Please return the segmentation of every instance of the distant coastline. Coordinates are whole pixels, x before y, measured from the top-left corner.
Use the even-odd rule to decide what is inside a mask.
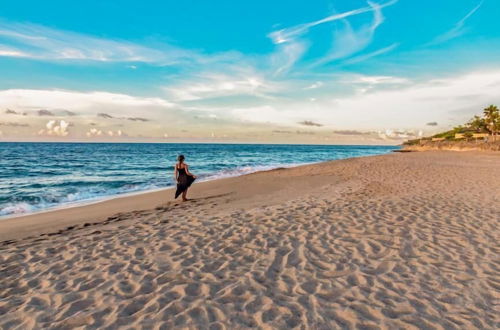
[[[436,134],[430,137],[426,137],[418,139],[409,140],[403,143],[403,151],[449,150],[456,151],[500,151],[500,112],[497,106],[491,105],[483,110],[483,117],[476,115],[472,118],[464,125],[460,125],[448,131]]]
[[[493,142],[477,141],[435,141],[423,140],[417,144],[407,145],[403,145],[401,150],[406,151],[429,151],[433,150],[450,151],[500,151],[500,141]]]

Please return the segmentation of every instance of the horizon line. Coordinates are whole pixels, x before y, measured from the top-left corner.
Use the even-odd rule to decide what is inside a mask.
[[[292,145],[315,146],[365,146],[396,147],[402,147],[402,142],[398,144],[371,144],[331,143],[285,143],[275,142],[277,143],[269,142],[145,142],[133,141],[121,142],[99,141],[0,141],[0,144],[5,143],[31,143],[36,144],[46,143],[73,144],[212,144],[229,145],[227,144],[236,145]]]

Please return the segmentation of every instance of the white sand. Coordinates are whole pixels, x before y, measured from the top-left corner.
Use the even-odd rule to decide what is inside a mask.
[[[172,190],[118,199],[97,204],[0,222],[1,239],[14,239],[0,246],[0,327],[8,329],[73,328],[137,328],[168,329],[172,328],[229,329],[249,328],[374,329],[499,329],[500,275],[500,153],[422,152],[352,159],[296,168],[271,171],[195,185],[192,190],[193,202],[161,202]]]

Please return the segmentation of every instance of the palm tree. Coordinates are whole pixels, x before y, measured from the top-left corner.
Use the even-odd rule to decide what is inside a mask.
[[[476,132],[479,133],[487,131],[486,123],[484,119],[476,115],[467,123],[467,127]]]
[[[493,135],[493,138],[495,141],[497,133],[499,130],[499,126],[500,116],[498,107],[493,105],[491,105],[487,108],[485,108],[483,112],[484,116],[484,120],[487,128],[489,132]]]

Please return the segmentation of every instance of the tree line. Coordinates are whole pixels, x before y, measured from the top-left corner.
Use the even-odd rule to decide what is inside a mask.
[[[482,132],[488,133],[491,135],[497,135],[500,130],[500,113],[498,107],[494,105],[491,105],[483,110],[483,117],[476,115],[465,125],[465,131]]]
[[[500,130],[500,113],[499,108],[495,105],[491,105],[484,109],[482,116],[476,115],[464,125],[460,125],[456,127],[449,131],[437,134],[432,137],[437,138],[443,138],[451,140],[455,138],[456,134],[463,134],[463,138],[470,139],[474,133],[486,133],[493,136],[494,141]]]
[[[491,105],[483,110],[482,116],[476,115],[464,125],[459,125],[451,130],[434,135],[431,138],[443,138],[447,140],[455,140],[458,133],[468,140],[473,137],[473,134],[478,133],[483,133],[491,135],[494,142],[500,131],[500,113],[499,108],[495,105]],[[423,139],[410,140],[404,143],[406,145],[412,145],[420,143],[421,140],[426,140],[430,138],[423,138]]]

